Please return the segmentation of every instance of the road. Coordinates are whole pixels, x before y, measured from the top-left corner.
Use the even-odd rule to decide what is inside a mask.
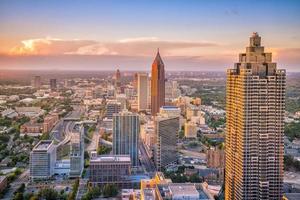
[[[19,177],[14,181],[10,184],[10,188],[9,189],[6,193],[4,197],[5,198],[1,198],[4,200],[8,200],[12,199],[14,191],[15,192],[24,182],[25,186],[28,182],[29,180],[29,169],[25,169]]]
[[[150,173],[155,172],[155,166],[151,159],[149,158],[147,153],[143,142],[140,142],[139,146],[140,154],[140,159],[141,163],[144,168],[146,172]]]

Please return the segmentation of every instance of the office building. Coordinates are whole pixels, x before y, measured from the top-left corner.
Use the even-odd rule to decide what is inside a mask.
[[[41,87],[41,77],[39,76],[35,76],[32,82],[32,86],[37,89],[40,89]]]
[[[189,104],[186,109],[186,116],[187,120],[191,120],[192,117],[197,116],[201,116],[201,112],[200,107],[190,104]]]
[[[50,87],[51,91],[56,91],[57,89],[57,80],[55,79],[50,79]]]
[[[181,111],[179,107],[173,106],[162,106],[160,109],[160,110],[159,114],[164,116],[171,117],[180,117],[181,115]]]
[[[54,175],[54,170],[56,159],[56,148],[53,141],[49,140],[41,140],[33,149],[30,154],[30,177],[32,180],[39,179],[47,179]]]
[[[166,81],[165,84],[165,98],[169,100],[175,99],[179,97],[181,93],[180,88],[179,90],[179,86],[177,82],[178,81]]]
[[[138,153],[139,149],[138,146],[140,130],[140,125],[139,116],[126,110],[124,110],[118,114],[114,114],[113,117],[113,154],[120,155],[130,155],[132,166],[138,166]]]
[[[139,73],[137,76],[137,85],[138,103],[138,109],[139,111],[146,110],[148,107],[148,74],[146,73]]]
[[[159,51],[158,51],[155,59],[152,65],[151,80],[151,114],[154,116],[158,113],[161,106],[164,106],[165,102],[165,77],[164,64],[160,56],[160,55]]]
[[[49,133],[54,126],[57,122],[59,120],[59,116],[56,112],[55,114],[51,114],[47,115],[44,119],[43,126],[43,132],[45,133]]]
[[[115,88],[117,88],[121,87],[121,74],[119,69],[118,68],[115,74]]]
[[[246,53],[239,54],[239,62],[235,64],[234,68],[227,70],[226,99],[226,136],[225,195],[225,199],[230,200],[247,199],[282,199],[283,191],[283,184],[284,166],[283,162],[284,150],[284,123],[286,74],[285,70],[277,69],[276,63],[272,62],[272,54],[264,52],[264,48],[261,44],[261,38],[256,32],[250,38],[250,46],[246,48]]]
[[[121,102],[119,102],[115,100],[109,100],[106,105],[106,116],[108,119],[112,119],[114,113],[115,114],[116,114],[120,112],[122,108],[120,107],[122,106]]]
[[[208,149],[206,153],[207,161],[207,167],[212,168],[224,168],[225,162],[225,154],[224,149],[221,149],[216,147],[212,147]]]
[[[84,128],[85,127],[81,126],[79,131],[71,133],[70,146],[70,177],[81,177],[82,172],[84,167],[84,137],[83,139],[84,133]]]
[[[179,117],[170,117],[160,116],[160,115],[156,117],[155,121],[156,143],[154,151],[154,157],[156,168],[156,169],[160,171],[163,167],[166,167],[171,164],[176,163],[178,158],[177,151],[177,144],[179,125]]]
[[[187,122],[185,123],[184,134],[186,138],[197,138],[197,133],[198,129],[196,124],[192,122]]]
[[[91,185],[96,186],[103,186],[103,185],[111,183],[111,184],[115,184],[120,187],[124,186],[128,180],[128,178],[127,177],[131,175],[131,160],[129,155],[107,155],[97,156],[97,152],[93,153],[92,154],[90,161],[90,175],[89,180]]]

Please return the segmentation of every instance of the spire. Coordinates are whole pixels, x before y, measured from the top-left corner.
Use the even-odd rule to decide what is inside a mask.
[[[159,65],[163,65],[163,62],[160,55],[159,49],[158,47],[156,56],[153,62],[153,64]]]
[[[261,45],[261,38],[258,33],[259,32],[253,32],[251,37],[250,38],[250,47],[260,47]]]

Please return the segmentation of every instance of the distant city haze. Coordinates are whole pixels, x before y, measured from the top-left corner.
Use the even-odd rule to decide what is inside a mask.
[[[45,70],[112,70],[118,69],[123,70],[149,70],[158,47],[164,59],[166,71],[186,70],[201,71],[223,71],[232,65],[232,61],[236,60],[238,54],[248,42],[245,38],[253,32],[259,32],[265,39],[263,45],[269,47],[268,51],[273,53],[273,58],[281,67],[291,71],[300,71],[300,11],[300,1],[290,1],[257,2],[249,1],[176,1],[129,1],[125,3],[121,1],[68,1],[28,1],[2,0],[0,4],[0,22],[1,26],[0,39],[0,69]]]

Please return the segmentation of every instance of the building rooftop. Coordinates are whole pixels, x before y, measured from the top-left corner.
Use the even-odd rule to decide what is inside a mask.
[[[179,107],[175,106],[162,106],[161,109],[168,110],[176,110],[181,109]]]
[[[155,200],[155,189],[151,188],[145,188],[147,189],[143,189],[142,192],[144,199],[145,200]]]
[[[53,141],[51,140],[41,140],[34,148],[33,150],[46,150],[52,145]]]
[[[131,160],[129,155],[105,155],[103,156],[92,157],[91,159],[91,162],[130,162]]]
[[[199,195],[199,193],[196,188],[195,185],[191,184],[170,184],[169,186],[170,192],[171,192],[173,196],[181,196],[185,195],[183,196],[195,195]]]

